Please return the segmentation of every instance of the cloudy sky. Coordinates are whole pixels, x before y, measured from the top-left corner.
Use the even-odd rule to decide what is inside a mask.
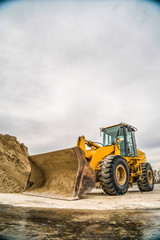
[[[160,168],[160,32],[160,5],[158,1],[126,0],[95,0],[81,1],[75,0],[71,1],[33,0],[21,0],[17,1],[3,1],[0,5],[0,132],[16,136],[20,142],[24,142],[28,146],[30,154],[35,154],[75,146],[78,136],[85,135],[88,140],[98,141],[102,140],[99,134],[99,128],[122,122],[127,122],[138,128],[137,137],[138,147],[146,152],[147,158],[154,168]]]

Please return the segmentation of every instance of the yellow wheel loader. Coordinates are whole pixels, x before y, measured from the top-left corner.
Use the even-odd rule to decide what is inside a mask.
[[[143,192],[152,191],[154,187],[154,181],[152,168],[150,164],[146,162],[146,158],[145,153],[137,149],[135,137],[136,128],[126,123],[121,123],[119,124],[100,129],[103,134],[103,144],[90,141],[87,141],[84,136],[79,137],[77,143],[77,147],[53,152],[30,156],[29,159],[31,166],[31,171],[25,189],[25,193],[35,195],[54,198],[72,199],[76,199],[92,190],[95,185],[95,182],[99,182],[105,193],[111,195],[122,195],[126,193],[128,189],[133,183],[137,182],[139,189]]]

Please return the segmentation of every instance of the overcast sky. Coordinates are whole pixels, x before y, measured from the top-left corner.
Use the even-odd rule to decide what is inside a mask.
[[[35,154],[75,146],[79,135],[85,135],[87,140],[100,141],[99,128],[122,122],[127,122],[138,128],[137,137],[138,148],[146,152],[147,158],[154,168],[160,167],[160,37],[160,5],[155,1],[119,0],[58,1],[20,0],[0,3],[0,132],[16,136],[20,142],[24,142],[29,149],[29,154]]]

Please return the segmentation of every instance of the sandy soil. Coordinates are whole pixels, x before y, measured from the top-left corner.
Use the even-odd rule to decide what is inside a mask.
[[[18,142],[18,140],[13,136],[0,134],[0,192],[3,193],[15,193],[22,192],[26,183],[30,169],[30,167],[28,159],[28,150],[26,146],[22,143]]]
[[[90,193],[84,196],[81,199],[73,201],[61,200],[57,199],[45,198],[16,193],[0,193],[0,204],[9,204],[15,206],[31,207],[46,208],[69,209],[79,209],[102,210],[107,210],[130,209],[160,209],[160,184],[156,184],[154,189],[152,192],[148,192],[144,193],[140,192],[136,186],[130,189],[129,189],[128,193],[122,196],[111,196],[105,195],[101,189],[95,189]]]

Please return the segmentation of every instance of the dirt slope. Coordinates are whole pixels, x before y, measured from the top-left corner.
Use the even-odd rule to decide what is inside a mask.
[[[8,135],[4,135],[0,134],[0,192],[3,193],[11,193],[22,192],[24,189],[25,184],[27,179],[30,168],[30,167],[27,156],[28,156],[28,150],[26,146],[22,143],[19,143],[15,137]]]

